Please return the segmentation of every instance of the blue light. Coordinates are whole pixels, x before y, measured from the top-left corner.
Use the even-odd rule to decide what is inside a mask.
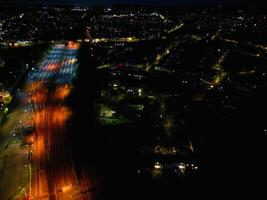
[[[74,62],[75,63],[68,63],[68,61],[72,59],[76,59],[78,54],[78,50],[76,49],[68,49],[62,44],[58,44],[60,45],[56,45],[52,46],[45,57],[42,62],[37,69],[38,69],[36,72],[30,73],[27,80],[29,83],[35,81],[41,80],[46,81],[52,81],[57,84],[61,85],[62,84],[71,84],[73,80],[77,75],[78,64]],[[58,71],[53,72],[49,71],[49,68],[50,64],[59,64],[60,67]]]

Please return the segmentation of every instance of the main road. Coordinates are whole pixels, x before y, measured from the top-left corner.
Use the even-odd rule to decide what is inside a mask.
[[[77,60],[77,56],[80,45],[74,42],[66,42],[68,43],[57,44],[53,45],[44,58],[37,70],[30,75],[24,90],[28,95],[27,101],[32,103],[33,111],[33,120],[35,131],[32,138],[30,160],[31,158],[31,172],[28,199],[62,200],[73,199],[92,199],[90,192],[88,180],[82,182],[77,178],[72,160],[71,153],[66,141],[66,124],[72,113],[71,109],[67,106],[66,99],[71,92],[72,88],[72,82],[76,76],[78,65]]]

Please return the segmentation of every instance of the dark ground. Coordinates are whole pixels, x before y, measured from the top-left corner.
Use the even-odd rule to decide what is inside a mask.
[[[81,172],[83,168],[100,187],[101,192],[96,194],[96,199],[165,199],[178,199],[182,197],[186,197],[190,199],[194,197],[203,197],[217,199],[223,196],[230,197],[233,195],[249,193],[260,194],[255,192],[255,186],[259,189],[265,179],[266,171],[265,153],[267,148],[266,141],[267,133],[264,133],[264,129],[267,128],[267,98],[265,94],[266,88],[263,88],[250,95],[238,109],[227,119],[223,121],[215,120],[211,123],[205,122],[209,117],[204,114],[200,125],[193,120],[191,130],[197,132],[205,132],[210,137],[201,155],[202,164],[203,164],[200,176],[183,180],[171,179],[159,181],[154,181],[136,176],[136,166],[139,159],[137,155],[138,144],[140,143],[141,134],[146,134],[145,128],[141,130],[132,127],[114,128],[101,128],[96,125],[95,116],[95,101],[98,87],[102,82],[101,77],[98,76],[94,66],[94,61],[90,57],[88,51],[84,50],[89,47],[83,46],[80,55],[82,58],[79,75],[71,101],[72,106],[75,111],[71,125],[70,138],[72,142],[73,153],[77,169]]]

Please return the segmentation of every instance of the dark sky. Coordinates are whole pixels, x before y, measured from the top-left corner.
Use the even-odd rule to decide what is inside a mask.
[[[6,2],[8,2],[27,3],[31,3],[52,4],[63,4],[84,5],[95,5],[116,4],[126,4],[124,3],[131,4],[153,4],[157,5],[162,4],[223,4],[243,4],[249,2],[254,2],[259,0],[10,0]]]

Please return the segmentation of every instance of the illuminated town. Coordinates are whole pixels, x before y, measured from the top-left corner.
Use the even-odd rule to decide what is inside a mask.
[[[210,195],[209,190],[229,192],[238,184],[249,185],[248,178],[261,177],[266,170],[264,158],[266,150],[267,124],[266,90],[267,84],[267,10],[253,5],[233,6],[219,5],[148,6],[143,5],[75,6],[71,5],[13,4],[0,2],[0,200],[52,200],[161,199],[168,200],[194,196],[205,197]],[[222,187],[224,181],[229,182]]]

